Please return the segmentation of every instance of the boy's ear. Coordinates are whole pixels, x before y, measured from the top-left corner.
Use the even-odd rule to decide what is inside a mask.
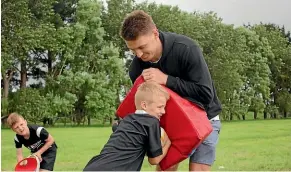
[[[141,103],[141,108],[145,110],[147,107],[146,103],[147,102],[143,101]]]

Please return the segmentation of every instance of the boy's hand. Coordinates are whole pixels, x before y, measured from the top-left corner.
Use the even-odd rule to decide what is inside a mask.
[[[42,158],[40,153],[38,152],[34,153],[33,155],[37,156],[40,162],[42,161]]]
[[[27,164],[27,160],[25,160],[20,163],[21,166],[25,166]]]

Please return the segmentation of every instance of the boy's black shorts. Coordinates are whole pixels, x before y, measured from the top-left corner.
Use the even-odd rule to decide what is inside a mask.
[[[51,149],[53,150],[49,150],[43,153],[42,156],[42,162],[40,164],[40,169],[44,169],[46,170],[53,171],[56,158],[57,150],[58,149]]]

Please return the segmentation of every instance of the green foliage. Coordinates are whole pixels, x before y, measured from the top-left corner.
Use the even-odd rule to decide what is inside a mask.
[[[220,100],[223,107],[221,115],[224,120],[243,119],[248,112],[261,113],[275,117],[282,113],[285,118],[291,111],[291,67],[291,53],[290,34],[275,24],[258,24],[253,26],[237,27],[223,23],[221,19],[214,13],[187,12],[183,11],[176,6],[162,5],[147,2],[137,3],[133,0],[106,0],[106,6],[97,0],[62,0],[58,1],[46,0],[39,2],[28,0],[20,0],[16,3],[5,0],[1,4],[2,8],[1,33],[1,50],[2,60],[1,65],[2,83],[2,114],[7,114],[13,111],[17,111],[33,122],[39,121],[44,117],[57,119],[63,117],[79,124],[87,121],[89,125],[92,118],[100,120],[107,120],[113,117],[122,97],[125,96],[131,85],[127,72],[132,58],[125,54],[128,50],[119,33],[121,23],[126,14],[135,9],[141,9],[149,13],[160,30],[174,32],[189,36],[199,44],[206,60]],[[26,75],[30,84],[32,78],[37,80],[35,88],[25,88]],[[21,76],[22,83],[19,90],[18,76]]]
[[[290,112],[291,110],[291,96],[290,92],[283,90],[285,91],[281,91],[279,94],[277,99],[279,108],[280,108],[281,112]]]
[[[41,94],[40,90],[31,88],[26,88],[18,91],[14,94],[12,99],[10,100],[9,105],[11,107],[11,111],[17,112],[22,115],[26,119],[31,122],[35,123],[41,120],[43,116],[47,114],[49,107],[45,97],[41,95]]]
[[[4,116],[8,114],[8,111],[9,103],[7,98],[1,98],[1,116]]]
[[[77,97],[75,95],[68,92],[66,92],[61,96],[58,94],[54,94],[51,92],[46,94],[46,99],[48,107],[50,107],[47,112],[46,117],[48,117],[52,118],[58,116],[62,116],[70,114],[73,110],[74,106],[73,106],[76,101],[77,101]]]

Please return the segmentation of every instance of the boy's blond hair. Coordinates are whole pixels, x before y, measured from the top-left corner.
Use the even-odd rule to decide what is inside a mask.
[[[10,128],[12,128],[12,126],[18,122],[19,122],[20,119],[23,119],[24,120],[23,116],[19,115],[19,114],[15,112],[10,114],[9,115],[7,119],[7,123]]]
[[[153,102],[154,98],[154,96],[162,96],[166,98],[166,100],[169,100],[170,96],[168,92],[159,84],[154,82],[148,81],[146,81],[139,86],[135,95],[135,105],[137,109],[140,108],[140,105],[142,101],[145,101],[149,103]]]

